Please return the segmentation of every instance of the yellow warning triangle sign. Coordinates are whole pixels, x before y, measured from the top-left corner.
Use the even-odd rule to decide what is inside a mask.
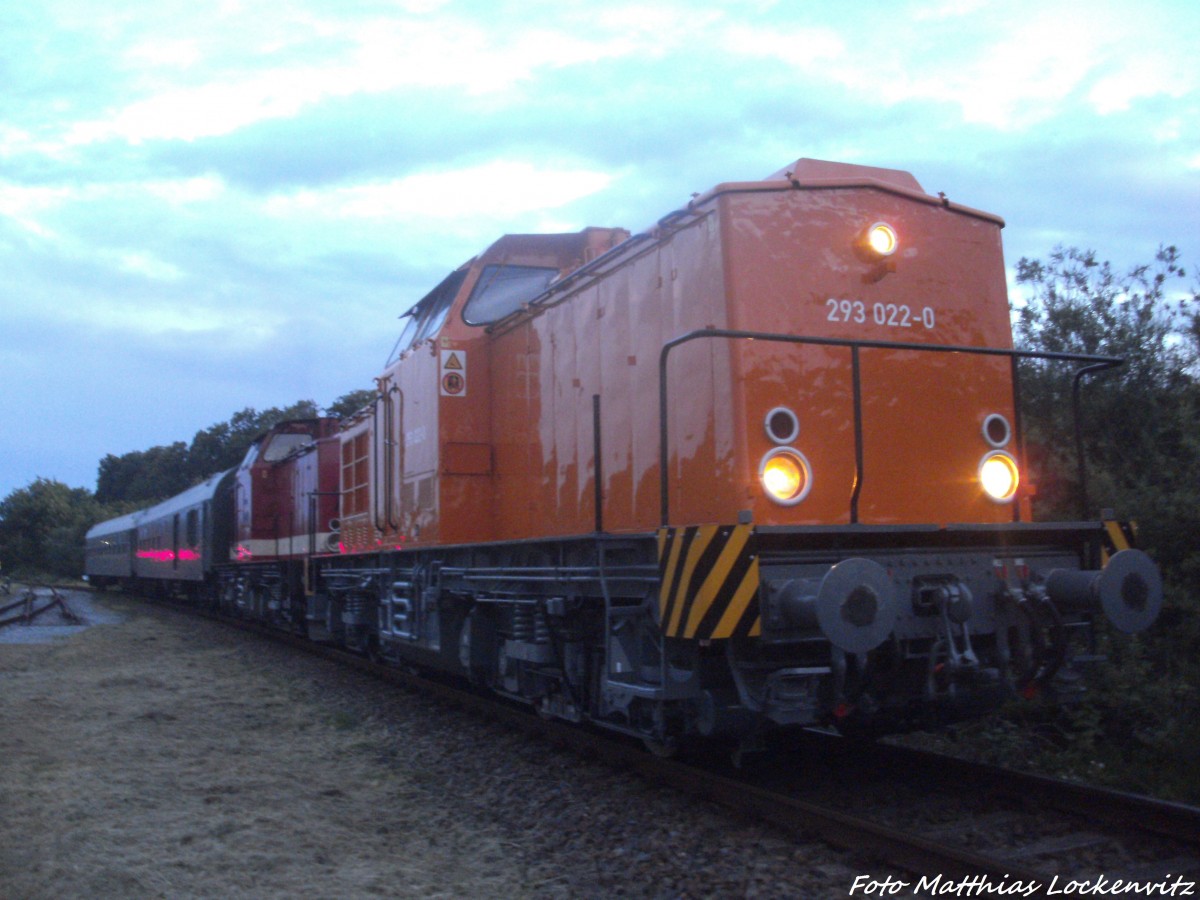
[[[443,368],[447,370],[461,370],[463,367],[461,362],[457,353],[451,353],[445,361]]]

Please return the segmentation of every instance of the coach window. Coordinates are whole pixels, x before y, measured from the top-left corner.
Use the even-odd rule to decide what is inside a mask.
[[[464,309],[463,318],[470,325],[483,325],[496,322],[519,310],[522,305],[529,302],[544,292],[559,272],[554,268],[507,265],[490,265],[485,267]]]
[[[188,511],[186,519],[186,543],[189,548],[193,548],[199,546],[199,516],[198,511],[193,509]]]

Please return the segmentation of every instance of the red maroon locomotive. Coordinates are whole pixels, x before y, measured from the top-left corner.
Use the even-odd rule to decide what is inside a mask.
[[[236,475],[236,524],[227,558],[211,565],[204,583],[224,604],[387,659],[448,670],[551,715],[627,732],[662,750],[695,736],[747,739],[767,728],[834,723],[845,729],[895,730],[985,712],[1006,696],[1050,685],[1106,615],[1120,631],[1145,629],[1162,604],[1159,573],[1115,522],[1037,522],[1023,475],[1018,360],[1032,355],[1096,372],[1120,360],[1013,350],[998,217],[925,193],[911,174],[802,159],[765,180],[720,184],[639,235],[605,227],[558,235],[508,235],[454,271],[411,308],[373,403],[335,428],[330,420],[281,424],[258,443]],[[111,556],[96,553],[88,572],[111,579]],[[93,530],[101,540],[132,525],[119,519]]]
[[[338,550],[338,472],[339,444],[336,418],[321,418],[281,423],[252,444],[232,480],[234,524],[230,561],[238,564],[217,566],[220,603],[227,608],[244,610],[254,616],[303,625],[302,617],[296,615],[292,599],[311,591],[311,573],[307,560]]]

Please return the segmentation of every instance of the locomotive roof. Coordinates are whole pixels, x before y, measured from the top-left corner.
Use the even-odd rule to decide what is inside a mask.
[[[763,191],[869,188],[891,193],[1004,226],[1004,220],[996,215],[952,202],[942,194],[935,196],[927,194],[914,176],[907,171],[806,158],[802,158],[759,181],[721,183],[703,193],[694,196],[687,206],[664,216],[650,229],[633,235],[549,286],[545,291],[513,314],[487,326],[489,331],[522,317],[541,306],[559,302],[574,293],[576,287],[622,263],[631,253],[640,252],[662,239],[663,234],[669,234],[674,224],[700,214],[698,208],[724,194]],[[513,235],[508,237],[518,239],[524,236]]]
[[[688,208],[692,209],[722,194],[728,193],[796,189],[829,189],[857,187],[873,188],[993,222],[1003,227],[1005,221],[997,215],[952,202],[942,194],[935,196],[927,194],[914,176],[905,171],[806,158],[802,158],[760,181],[722,183],[697,196],[689,203]]]

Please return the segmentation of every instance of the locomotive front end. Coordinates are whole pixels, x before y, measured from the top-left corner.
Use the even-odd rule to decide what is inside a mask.
[[[768,181],[720,186],[691,205],[715,217],[722,237],[728,327],[701,330],[673,340],[664,353],[664,439],[686,441],[670,399],[672,368],[703,351],[730,361],[730,413],[714,415],[709,430],[742,473],[742,491],[716,499],[675,455],[663,454],[680,476],[667,482],[662,509],[660,619],[668,637],[722,643],[729,683],[713,680],[700,705],[699,726],[718,734],[724,726],[717,710],[750,711],[777,725],[835,723],[847,730],[892,731],[937,724],[991,710],[1006,697],[1046,688],[1082,648],[1094,647],[1094,627],[1104,615],[1120,631],[1138,631],[1154,621],[1163,595],[1157,569],[1113,522],[1037,523],[1032,516],[1033,489],[1022,466],[1018,352],[1013,350],[998,218],[924,193],[907,173],[803,160]],[[717,504],[724,529],[670,527],[681,521],[711,521]]]
[[[832,720],[845,730],[896,731],[932,726],[984,713],[1016,693],[1028,697],[1055,684],[1055,676],[1094,643],[1093,629],[1102,615],[1119,631],[1136,632],[1154,622],[1163,593],[1157,569],[1143,552],[1128,548],[1084,568],[1093,530],[1080,525],[1070,529],[994,532],[962,528],[935,535],[864,534],[854,556],[843,546],[830,546],[830,552],[798,552],[796,541],[768,532],[760,537],[761,631],[757,639],[730,647],[742,699],[780,725]],[[764,674],[756,684],[751,672]]]

